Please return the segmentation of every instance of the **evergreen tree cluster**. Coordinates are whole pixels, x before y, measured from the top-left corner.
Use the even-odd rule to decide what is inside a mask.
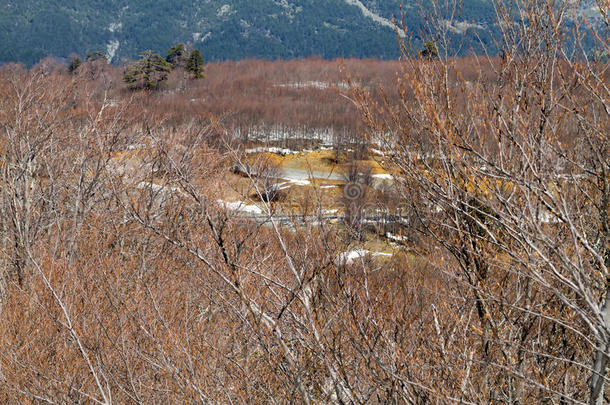
[[[204,62],[203,57],[201,53],[198,49],[194,49],[191,53],[188,59],[186,66],[186,71],[192,75],[196,79],[200,79],[204,77]]]
[[[204,60],[201,52],[197,49],[190,50],[187,45],[181,43],[170,47],[165,58],[150,49],[139,53],[140,59],[126,66],[123,77],[123,81],[128,84],[131,89],[146,89],[150,90],[158,88],[160,84],[167,80],[171,71],[180,70],[186,75],[193,79],[201,79],[205,77],[204,72]],[[76,74],[84,63],[79,55],[73,54],[70,58],[67,69],[69,73]],[[88,54],[84,60],[90,64],[93,63],[109,63],[103,52],[99,51],[95,51]]]
[[[194,79],[200,79],[204,77],[204,61],[201,53],[197,48],[189,52],[184,44],[177,44],[169,49],[165,58],[151,50],[147,50],[140,53],[140,59],[134,62],[127,67],[123,79],[132,89],[147,89],[151,90],[157,88],[162,82],[166,81],[170,72],[175,69],[180,69],[190,76]]]
[[[157,88],[160,83],[166,80],[172,66],[171,64],[158,54],[150,50],[139,53],[142,58],[128,66],[124,75],[124,80],[131,88],[136,89],[142,88],[149,89]]]

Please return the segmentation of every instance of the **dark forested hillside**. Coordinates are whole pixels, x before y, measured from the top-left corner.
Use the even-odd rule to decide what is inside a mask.
[[[143,48],[164,51],[177,42],[191,41],[194,46],[203,50],[207,60],[218,60],[254,57],[272,59],[317,55],[329,58],[340,57],[359,57],[396,58],[399,52],[391,21],[401,16],[400,0],[305,0],[301,1],[275,0],[161,0],[153,2],[141,0],[0,0],[0,62],[19,61],[31,65],[47,55],[66,59],[72,52],[83,54],[100,49],[115,63],[135,57]],[[464,22],[454,32],[469,40],[468,50],[478,37],[489,43],[489,30],[493,31],[491,2],[484,0],[468,0],[457,19]],[[404,2],[405,23],[418,41],[422,20],[419,8],[413,0]]]
[[[18,61],[30,65],[47,56],[66,58],[72,53],[86,54],[93,51],[103,51],[114,64],[136,57],[139,51],[147,49],[163,52],[175,43],[192,42],[194,46],[203,50],[207,60],[239,59],[252,57],[269,59],[303,57],[315,55],[327,58],[344,57],[372,57],[384,59],[395,58],[400,54],[392,22],[403,20],[417,47],[427,40],[426,27],[430,22],[443,26],[452,37],[449,42],[452,54],[467,54],[473,50],[479,53],[484,48],[491,53],[498,52],[494,39],[498,36],[498,27],[494,24],[495,14],[492,0],[449,1],[432,17],[430,2],[415,0],[192,0],[102,0],[0,0],[0,62]],[[599,13],[594,0],[582,1],[581,14],[590,17]]]

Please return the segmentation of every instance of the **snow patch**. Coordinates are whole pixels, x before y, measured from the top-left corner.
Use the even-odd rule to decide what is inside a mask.
[[[391,240],[399,242],[403,242],[408,241],[408,238],[405,236],[395,235],[391,233],[387,233],[386,232],[385,237]]]
[[[209,38],[211,37],[212,33],[210,32],[205,33],[205,35],[203,35],[203,33],[198,32],[194,32],[193,34],[192,32],[193,41],[196,42],[204,42]]]
[[[327,89],[331,87],[331,83],[327,82],[317,81],[306,81],[304,82],[296,82],[290,83],[276,84],[275,87],[284,88],[304,89],[309,88],[313,88],[322,90]],[[338,83],[334,83],[333,85],[345,90],[350,88],[348,85],[342,82]]]
[[[361,249],[350,251],[339,254],[336,258],[335,263],[338,265],[345,264],[349,264],[353,263],[357,259],[361,259],[368,255],[375,257],[379,256],[383,256],[388,257],[393,255],[391,253],[375,252],[371,252],[367,250]]]
[[[275,189],[275,190],[279,191],[284,190],[290,188],[293,184],[289,181],[285,181],[287,182],[278,183],[274,185]]]
[[[108,28],[109,31],[113,33],[122,29],[123,25],[123,24],[119,22],[120,23],[111,23]]]
[[[366,7],[360,0],[344,0],[347,4],[355,6],[359,8],[365,17],[367,17],[379,24],[388,27],[392,29],[398,29],[399,36],[403,38],[406,37],[405,32],[399,27],[395,24],[389,20],[374,13],[368,9]]]
[[[385,173],[383,174],[376,174],[372,175],[373,178],[383,180],[393,180],[394,178],[391,174]]]
[[[282,155],[282,156],[290,154],[298,154],[299,152],[288,149],[276,147],[257,147],[259,148],[247,149],[246,148],[245,153],[249,154],[256,153],[260,153],[267,152]]]
[[[285,178],[285,180],[287,180],[294,185],[301,186],[306,186],[311,184],[311,182],[307,180],[297,179]]]
[[[458,34],[463,34],[469,29],[477,29],[482,30],[486,29],[482,25],[474,23],[470,23],[463,21],[455,21],[445,20],[444,22],[446,27],[450,30]]]
[[[182,190],[178,187],[173,186],[171,187],[159,185],[154,183],[146,182],[140,182],[136,187],[141,190],[145,190],[150,189],[153,193],[166,192],[184,194]]]
[[[332,127],[324,128],[312,128],[304,130],[300,128],[287,128],[280,126],[275,126],[270,128],[266,127],[250,127],[243,132],[237,128],[232,135],[238,139],[244,139],[257,140],[263,142],[283,142],[288,139],[306,139],[314,141],[318,141],[323,145],[328,146],[331,150],[336,137]]]
[[[107,44],[106,49],[106,56],[108,61],[111,62],[115,56],[118,49],[119,49],[120,43],[118,40],[112,40]]]
[[[248,205],[241,201],[232,202],[228,202],[221,200],[217,200],[218,204],[230,211],[245,213],[256,214],[261,214],[264,212],[260,208],[254,205]]]
[[[306,88],[326,89],[330,87],[329,83],[325,82],[317,81],[309,81],[305,82],[301,82],[282,84],[278,84],[274,86],[276,87],[297,88],[297,89]]]
[[[229,4],[225,4],[220,7],[217,13],[218,18],[219,17],[222,17],[228,15],[231,11],[231,7]]]
[[[564,221],[553,213],[546,211],[544,211],[540,213],[539,218],[539,222],[543,224],[552,224],[563,223]]]

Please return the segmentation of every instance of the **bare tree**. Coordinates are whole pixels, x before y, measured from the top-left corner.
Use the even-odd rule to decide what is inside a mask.
[[[609,118],[607,76],[607,64],[591,60],[582,38],[598,38],[597,46],[607,50],[607,25],[596,27],[606,34],[581,26],[575,4],[562,3],[514,1],[511,8],[501,1],[495,5],[503,35],[500,45],[505,51],[503,59],[475,58],[478,73],[470,81],[447,54],[436,60],[408,59],[400,81],[403,97],[396,107],[389,101],[378,111],[363,92],[358,93],[364,115],[375,134],[386,133],[386,148],[398,151],[392,161],[400,168],[405,198],[419,217],[419,228],[428,242],[447,253],[445,257],[434,256],[437,267],[456,279],[458,288],[469,291],[479,322],[471,334],[480,338],[475,365],[468,367],[470,384],[476,384],[477,394],[468,393],[472,401],[519,403],[547,400],[603,403],[608,351],[607,294],[606,274],[608,270],[608,132]]]

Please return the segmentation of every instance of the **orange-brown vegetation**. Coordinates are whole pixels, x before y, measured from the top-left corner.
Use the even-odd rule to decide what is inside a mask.
[[[190,81],[174,73],[163,89],[153,92],[129,92],[121,82],[121,68],[87,63],[74,76],[47,60],[31,70],[8,64],[0,70],[0,400],[10,404],[67,403],[105,404],[194,403],[500,403],[504,404],[605,403],[608,393],[610,213],[608,63],[564,54],[561,10],[522,2],[532,24],[517,27],[505,38],[507,53],[503,59],[469,58],[407,59],[400,62],[307,60],[283,62],[243,61],[207,65],[204,81]],[[279,198],[269,198],[269,189],[284,183],[278,171],[287,168],[315,172],[339,170],[346,179],[297,181]],[[322,142],[308,136],[323,128],[333,128],[332,149],[296,154],[244,153],[245,148],[263,146],[313,149]],[[376,185],[372,175],[393,174],[393,183]],[[275,128],[297,136],[263,137]]]

